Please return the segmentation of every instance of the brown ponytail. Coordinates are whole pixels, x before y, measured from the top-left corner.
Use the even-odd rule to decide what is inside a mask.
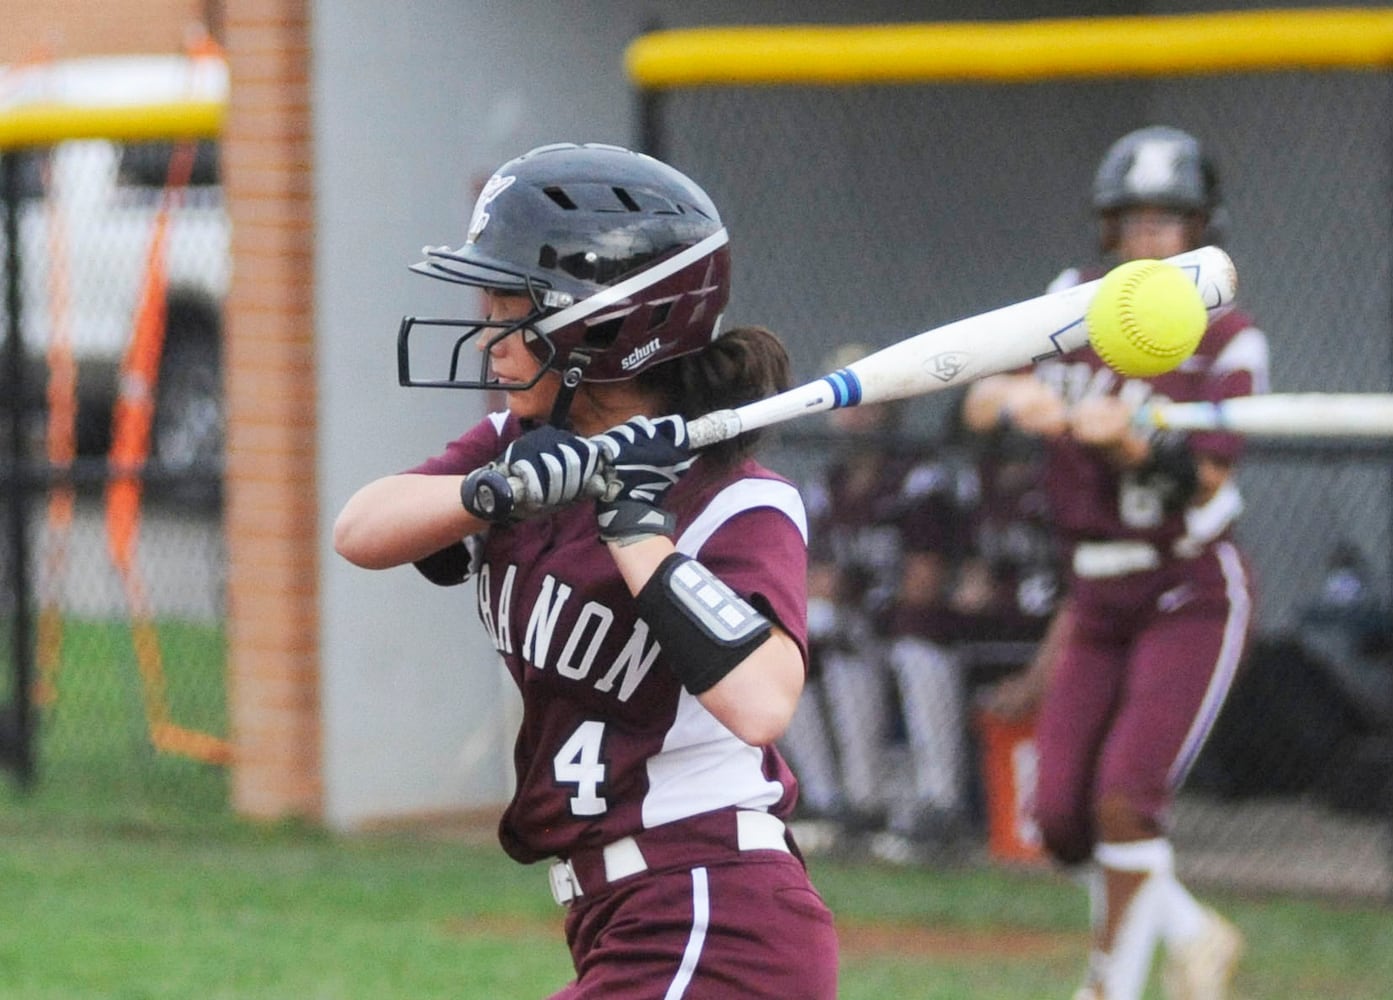
[[[719,409],[732,408],[784,391],[790,384],[791,366],[787,350],[776,334],[763,327],[752,326],[731,329],[700,351],[657,366],[640,375],[638,380],[644,388],[661,394],[667,402],[664,411],[691,419]],[[702,451],[706,460],[721,465],[733,464],[753,451],[761,436],[761,431],[751,431]]]

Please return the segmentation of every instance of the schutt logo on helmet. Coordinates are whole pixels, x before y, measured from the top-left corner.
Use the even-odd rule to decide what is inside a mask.
[[[661,342],[658,338],[654,339],[636,348],[621,360],[621,368],[626,371],[634,368],[658,352],[662,346]]]

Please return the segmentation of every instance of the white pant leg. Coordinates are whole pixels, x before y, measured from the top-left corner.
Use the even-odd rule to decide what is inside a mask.
[[[919,804],[950,814],[958,811],[963,805],[967,759],[966,722],[963,704],[963,688],[959,662],[952,653],[933,643],[918,638],[899,638],[890,647],[889,661],[901,698],[913,766],[914,791]]]
[[[885,791],[882,780],[882,761],[886,735],[887,676],[879,650],[871,649],[864,654],[828,653],[823,657],[822,681],[826,694],[830,720],[840,757],[843,789],[848,805],[860,812],[873,812],[883,804]]]
[[[824,712],[822,684],[820,680],[809,680],[805,686],[792,719],[780,743],[789,758],[799,782],[801,799],[810,808],[825,815],[838,812],[844,802],[833,747],[831,728]]]

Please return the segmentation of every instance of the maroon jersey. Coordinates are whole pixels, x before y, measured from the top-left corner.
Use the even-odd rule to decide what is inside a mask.
[[[479,617],[523,696],[523,720],[514,748],[518,787],[500,825],[500,841],[511,856],[524,863],[607,844],[647,828],[724,807],[758,808],[782,817],[791,811],[797,783],[774,747],[751,747],[732,734],[678,683],[598,534],[593,503],[581,502],[548,515],[493,528],[475,541]],[[677,518],[676,548],[704,565],[806,647],[806,517],[795,487],[749,459],[729,471],[708,469],[699,457],[691,471],[668,492],[665,505]],[[413,472],[461,475],[492,461],[522,430],[516,417],[496,412]]]
[[[1243,505],[1232,480],[1204,508],[1167,509],[1162,494],[1136,472],[1122,472],[1103,460],[1093,450],[1065,436],[1050,442],[1046,483],[1056,527],[1067,542],[1090,540],[1133,540],[1149,542],[1162,552],[1191,555],[1226,532]],[[1037,366],[1036,376],[1057,389],[1071,405],[1088,396],[1118,395],[1137,407],[1149,402],[1213,401],[1268,391],[1268,350],[1266,338],[1246,312],[1229,308],[1210,323],[1194,355],[1174,371],[1148,378],[1125,377],[1111,370],[1089,346]],[[1242,438],[1230,433],[1202,432],[1189,434],[1189,447],[1193,453],[1233,461],[1241,453]],[[1069,270],[1050,287],[1052,291],[1091,277]]]
[[[838,579],[836,600],[843,609],[858,612],[867,627],[884,625],[882,618],[893,605],[901,582],[900,574],[906,553],[930,552],[953,558],[968,546],[967,524],[960,511],[961,477],[952,464],[927,453],[881,452],[868,443],[854,460],[838,461],[804,487],[810,527],[811,560],[836,566]]]
[[[1045,455],[1035,440],[1005,430],[983,441],[976,469],[979,489],[970,515],[973,530],[971,554],[959,569],[959,615],[952,634],[961,638],[992,641],[1035,640],[1042,636],[1057,603],[1061,587],[1060,561],[1044,483]],[[960,595],[971,593],[975,581],[980,581],[975,601],[967,601]]]

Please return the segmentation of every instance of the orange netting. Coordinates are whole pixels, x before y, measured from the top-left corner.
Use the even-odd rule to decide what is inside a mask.
[[[161,648],[149,600],[136,560],[141,518],[142,478],[149,454],[160,365],[166,333],[167,253],[171,213],[179,207],[192,173],[197,144],[190,140],[175,145],[154,221],[130,340],[121,363],[108,460],[110,477],[105,494],[108,549],[123,586],[131,620],[133,645],[141,678],[142,697],[151,743],[158,750],[221,766],[231,761],[232,745],[217,737],[178,725],[171,720]],[[71,339],[67,231],[59,202],[46,182],[50,265],[49,302],[53,328],[46,358],[49,366],[47,456],[50,466],[59,473],[49,495],[46,579],[38,625],[38,672],[33,691],[36,704],[49,705],[56,701],[63,640],[61,583],[65,575],[75,502],[70,470],[76,455],[77,409],[77,369]],[[205,34],[190,43],[192,56],[219,55],[216,45]]]
[[[154,748],[214,764],[229,763],[232,747],[224,740],[177,725],[170,718],[161,650],[148,597],[135,558],[140,529],[143,469],[149,457],[160,363],[166,333],[167,250],[170,213],[179,206],[192,173],[196,146],[191,140],[176,144],[155,220],[146,261],[144,282],[136,310],[133,334],[121,363],[109,455],[110,478],[106,490],[106,524],[109,553],[122,581],[132,621],[133,643],[141,676],[145,711]]]

